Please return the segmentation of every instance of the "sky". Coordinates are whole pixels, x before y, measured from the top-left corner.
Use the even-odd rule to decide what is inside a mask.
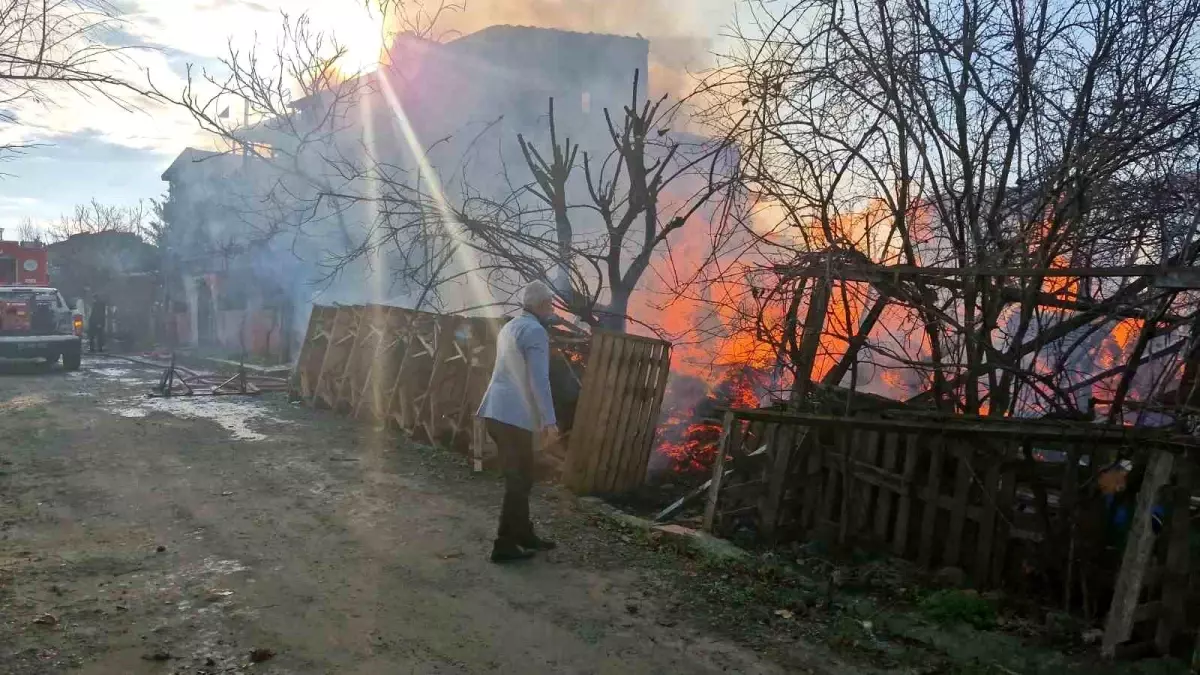
[[[29,150],[0,164],[0,228],[14,228],[26,217],[38,222],[52,220],[93,199],[106,204],[127,205],[163,196],[167,187],[160,175],[186,146],[210,146],[186,110],[168,103],[127,96],[122,106],[95,95],[85,97],[68,92],[50,92],[49,101],[20,101],[7,110],[16,116],[16,124],[0,124],[0,141],[34,144]],[[350,48],[350,62],[363,68],[374,62],[390,34],[379,14],[365,9],[364,0],[112,0],[117,19],[96,35],[104,44],[132,48],[105,63],[105,69],[127,80],[179,96],[187,85],[189,66],[193,75],[224,72],[219,60],[232,48],[269,50],[281,40],[284,12],[292,17],[306,12],[316,25]],[[651,69],[668,91],[686,88],[689,73],[707,66],[718,35],[732,20],[735,0],[468,0],[463,10],[444,15],[438,26],[448,38],[500,22],[649,37],[660,67]],[[239,114],[238,101],[217,102]]]

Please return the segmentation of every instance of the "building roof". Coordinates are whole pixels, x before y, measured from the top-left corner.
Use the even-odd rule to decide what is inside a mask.
[[[554,35],[569,38],[584,38],[607,41],[614,41],[625,40],[649,44],[649,40],[639,35],[635,36],[628,36],[605,33],[584,32],[561,29],[521,25],[499,24],[484,28],[457,38],[446,44],[454,44],[467,43],[484,39],[500,37],[509,38],[522,38],[537,34],[546,35]]]
[[[223,154],[218,152],[201,150],[187,146],[164,172],[160,178],[164,181],[170,181],[173,177],[180,167],[210,159]]]
[[[551,28],[501,24],[487,27],[443,43],[410,33],[401,33],[395,36],[385,58],[386,63],[402,67],[412,61],[420,62],[435,55],[451,59],[464,59],[475,68],[494,64],[496,60],[503,61],[520,53],[526,55],[542,53],[533,62],[561,66],[562,62],[549,57],[543,58],[544,52],[568,48],[581,55],[578,62],[592,65],[605,63],[610,50],[626,53],[632,48],[649,53],[649,40],[640,36],[626,36],[602,33],[588,33]],[[394,78],[382,69],[363,73],[340,84],[352,91],[361,82],[380,77]],[[308,103],[321,96],[322,91],[292,102],[290,108],[303,109]],[[648,75],[643,73],[643,83]]]

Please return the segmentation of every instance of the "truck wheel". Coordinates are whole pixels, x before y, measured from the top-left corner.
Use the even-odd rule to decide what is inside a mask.
[[[62,356],[64,369],[68,371],[76,371],[80,368],[81,362],[81,348],[77,346],[63,352]]]

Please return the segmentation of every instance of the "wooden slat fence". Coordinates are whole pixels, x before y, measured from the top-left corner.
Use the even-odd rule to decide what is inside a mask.
[[[837,544],[870,547],[915,561],[925,568],[961,567],[977,587],[1001,586],[1038,593],[1092,619],[1107,616],[1104,650],[1109,654],[1140,649],[1168,653],[1196,644],[1194,586],[1196,562],[1189,557],[1190,511],[1197,445],[1193,439],[1166,433],[1060,422],[926,420],[882,417],[843,418],[764,411],[727,411],[704,519],[705,530],[728,536],[747,528],[769,541],[821,538]],[[1115,457],[1126,458],[1130,493],[1110,497],[1099,490],[1097,467],[1109,470]],[[1116,507],[1123,504],[1130,525],[1122,549],[1113,544],[1110,526]],[[1151,517],[1166,514],[1160,528]]]
[[[423,440],[453,448],[467,446],[471,441],[472,418],[481,395],[472,393],[481,380],[486,384],[494,359],[494,334],[502,324],[494,319],[434,315],[385,305],[314,307],[297,366],[297,396],[309,404],[392,426]]]
[[[668,342],[606,331],[593,331],[592,343],[577,411],[575,428],[570,436],[564,473],[566,485],[578,493],[614,493],[631,489],[645,482],[647,467],[670,367],[671,346]]]
[[[453,449],[470,449],[476,470],[481,470],[486,457],[495,453],[490,440],[474,416],[490,378],[495,359],[496,336],[505,320],[434,314],[381,305],[314,307],[293,379],[296,396],[307,403],[396,428],[422,440]],[[589,343],[554,337],[556,347],[586,364],[574,430],[567,438],[567,451],[568,485],[581,492],[609,492],[629,489],[643,483],[670,364],[670,343],[605,331],[596,331]]]

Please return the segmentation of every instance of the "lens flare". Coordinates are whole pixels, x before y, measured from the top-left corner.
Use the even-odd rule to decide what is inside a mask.
[[[454,244],[453,248],[455,260],[464,272],[472,306],[477,307],[491,305],[491,296],[476,271],[481,269],[470,242],[466,241],[456,224],[458,220],[447,202],[440,181],[419,140],[393,86],[387,76],[379,76],[381,90],[400,130],[404,141],[418,166],[422,182],[436,203],[440,217],[437,222]]]

